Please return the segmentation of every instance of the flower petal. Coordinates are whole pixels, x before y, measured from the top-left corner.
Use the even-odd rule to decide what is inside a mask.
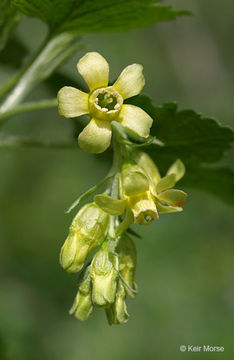
[[[88,94],[77,89],[72,87],[64,86],[66,87],[61,88],[58,93],[58,106],[59,114],[65,117],[70,118],[80,116],[89,113],[88,100]]]
[[[101,153],[105,151],[109,146],[110,145],[112,132],[111,131],[111,126],[109,122],[107,121],[98,120],[94,119],[90,119],[92,120],[89,123],[80,134],[78,138],[79,146],[84,150],[91,153]]]
[[[179,212],[183,211],[183,208],[181,207],[177,207],[166,205],[162,205],[159,201],[155,200],[156,206],[159,214],[160,213],[168,213]]]
[[[133,105],[129,105],[125,104],[127,105],[122,105],[122,107],[119,116],[117,120],[121,123],[121,125],[140,136],[145,138],[149,136],[151,126],[152,126],[153,121],[152,119],[145,111],[138,107]]]
[[[175,174],[176,178],[176,182],[178,181],[184,176],[185,172],[185,166],[181,160],[179,159],[177,159],[170,167],[167,172],[167,175],[174,174]]]
[[[143,66],[139,64],[133,64],[128,66],[123,70],[113,86],[120,94],[124,99],[126,99],[139,94],[143,88],[145,84],[145,81],[144,76],[142,72],[143,70]]]
[[[103,56],[96,52],[88,52],[87,54],[82,57],[79,61],[77,65],[77,68],[79,72],[82,76],[86,82],[90,90],[91,91],[96,90],[94,89],[105,87],[108,85],[109,75],[109,65]]]
[[[159,193],[167,189],[171,188],[175,185],[176,181],[176,177],[174,173],[170,173],[172,174],[166,176],[162,178],[161,179],[156,186],[156,190],[158,194]]]
[[[171,190],[167,190],[157,195],[157,199],[167,204],[178,207],[182,207],[186,201],[187,195],[186,193],[180,190],[172,189]]]
[[[123,214],[126,206],[126,200],[117,200],[110,197],[106,195],[98,194],[100,195],[96,195],[94,199],[95,203],[104,211],[112,215],[119,215]]]

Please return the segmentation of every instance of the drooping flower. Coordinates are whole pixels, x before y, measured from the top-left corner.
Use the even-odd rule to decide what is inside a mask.
[[[180,159],[176,160],[169,169],[165,177],[161,177],[159,172],[156,166],[150,157],[146,153],[140,152],[136,155],[135,162],[128,161],[123,164],[120,179],[120,200],[116,200],[105,194],[96,195],[94,200],[103,210],[112,215],[121,215],[125,213],[125,217],[123,221],[119,226],[116,235],[120,235],[134,222],[143,225],[148,225],[153,220],[157,218],[159,213],[163,213],[180,212],[186,200],[187,194],[181,190],[172,188],[183,176],[185,172],[185,168]]]
[[[146,138],[149,136],[150,127],[152,126],[152,119],[147,113],[137,106],[127,104],[123,104],[124,100],[140,93],[145,84],[145,80],[142,73],[143,67],[139,64],[133,64],[126,67],[112,86],[108,86],[109,78],[109,65],[103,56],[96,52],[89,52],[80,59],[77,65],[78,70],[88,85],[90,92],[86,93],[75,88],[67,86],[63,87],[58,93],[58,103],[59,113],[65,117],[70,118],[77,117],[88,113],[91,117],[90,122],[79,135],[78,140],[80,147],[85,150],[92,153],[101,153],[109,147],[111,140],[112,133],[111,128],[111,121],[116,121],[129,130],[141,137]]]

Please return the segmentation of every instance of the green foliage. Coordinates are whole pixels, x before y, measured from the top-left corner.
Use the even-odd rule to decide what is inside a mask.
[[[7,41],[12,31],[21,19],[21,15],[15,7],[11,6],[10,1],[11,0],[0,0],[0,51],[4,48]]]
[[[154,106],[151,101],[147,96],[138,96],[128,101],[130,103],[139,106],[151,115],[154,121],[151,131],[151,135],[163,142],[164,146],[153,144],[144,148],[158,165],[163,174],[171,162],[179,158],[185,163],[187,171],[183,183],[186,186],[208,191],[223,199],[226,202],[234,204],[233,197],[234,172],[230,169],[226,168],[213,168],[209,167],[208,163],[214,163],[221,159],[232,146],[234,139],[234,133],[230,128],[222,126],[213,119],[203,117],[199,114],[192,110],[184,110],[178,111],[177,103],[167,103],[161,106]]]
[[[111,0],[101,0],[97,1],[93,0],[42,0],[12,0],[13,4],[26,15],[39,18],[48,25],[50,29],[61,32],[66,31],[73,31],[80,35],[81,34],[93,32],[120,31],[151,25],[158,22],[174,19],[178,16],[188,14],[186,11],[176,11],[170,6],[158,5],[159,0]]]
[[[184,110],[178,111],[177,103],[167,103],[161,106],[154,106],[151,101],[147,96],[138,96],[127,102],[139,106],[145,110],[155,120],[151,129],[151,135],[162,141],[165,146],[161,146],[152,144],[147,150],[157,163],[162,163],[162,166],[166,168],[178,156],[184,163],[188,165],[214,162],[218,161],[231,146],[234,140],[234,133],[230,128],[221,126],[216,120],[204,117],[192,110]]]

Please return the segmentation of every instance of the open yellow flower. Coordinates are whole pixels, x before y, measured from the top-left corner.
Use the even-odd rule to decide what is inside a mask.
[[[124,100],[140,93],[145,84],[145,80],[142,73],[143,67],[138,64],[133,64],[126,67],[112,86],[108,86],[109,76],[109,65],[103,56],[96,52],[89,52],[80,59],[77,65],[77,69],[86,82],[90,90],[89,94],[72,87],[66,86],[61,89],[58,93],[58,101],[59,113],[65,117],[70,118],[77,117],[88,113],[91,117],[91,120],[78,137],[78,141],[81,148],[92,153],[101,153],[109,147],[111,140],[112,133],[111,128],[111,121],[116,120],[123,126],[141,137],[146,138],[149,136],[150,127],[152,126],[152,119],[147,113],[137,106],[127,104],[123,104]]]

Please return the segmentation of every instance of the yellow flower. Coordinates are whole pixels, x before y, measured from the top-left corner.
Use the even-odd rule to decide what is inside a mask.
[[[112,133],[111,128],[111,121],[117,121],[127,129],[144,138],[149,136],[150,127],[152,126],[152,119],[147,113],[137,106],[127,104],[123,104],[124,100],[140,93],[145,84],[145,80],[142,73],[143,67],[139,64],[133,64],[126,67],[112,86],[108,86],[109,76],[109,65],[103,56],[96,52],[89,52],[80,59],[77,65],[77,69],[87,83],[90,91],[88,94],[72,87],[66,86],[61,89],[58,93],[58,101],[59,113],[65,117],[69,118],[76,117],[86,114],[90,114],[91,118],[89,123],[79,135],[78,140],[80,147],[85,150],[92,153],[101,153],[109,147],[111,140]]]
[[[117,236],[123,233],[133,222],[138,224],[145,225],[150,224],[152,220],[157,219],[159,213],[163,213],[180,212],[186,200],[187,194],[183,191],[177,189],[173,189],[174,185],[184,176],[185,170],[184,164],[179,159],[175,161],[169,169],[165,177],[161,177],[159,172],[156,166],[150,157],[145,152],[139,152],[135,158],[135,162],[127,161],[123,164],[120,179],[120,200],[116,200],[105,194],[96,195],[94,199],[95,203],[104,211],[112,215],[121,215],[125,213],[125,217],[116,231]]]

